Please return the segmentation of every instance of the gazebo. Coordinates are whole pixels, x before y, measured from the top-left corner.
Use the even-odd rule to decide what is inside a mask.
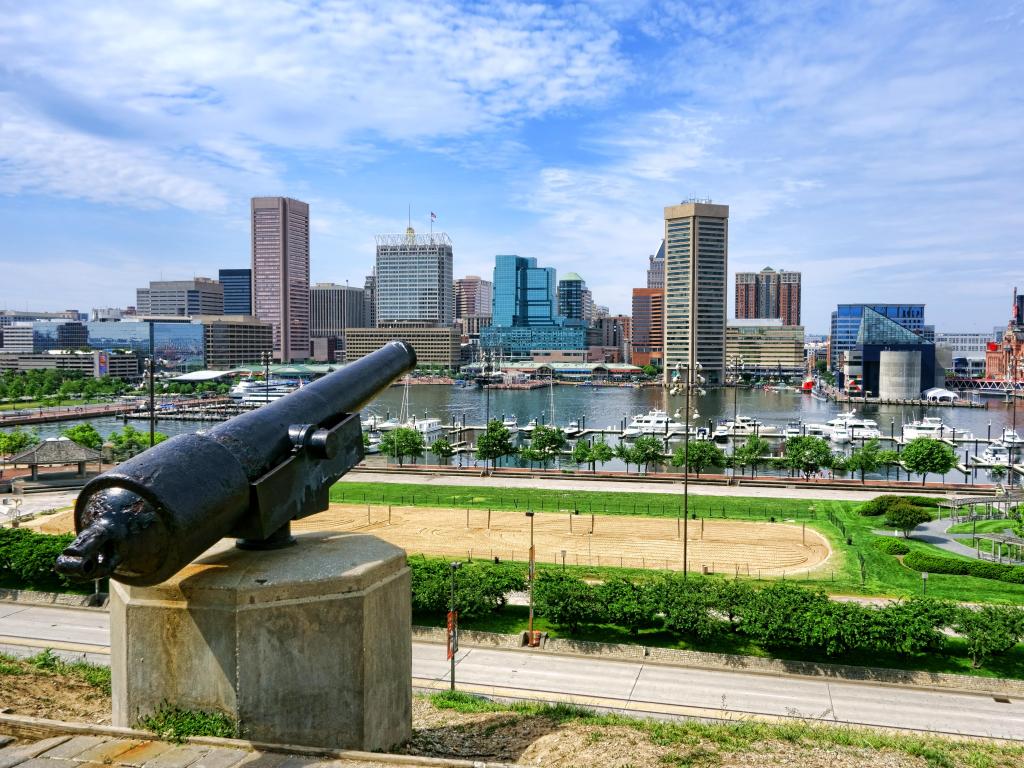
[[[102,454],[98,451],[82,446],[66,437],[62,437],[48,438],[20,454],[14,456],[9,459],[9,463],[14,464],[28,465],[31,471],[31,479],[36,482],[39,478],[38,466],[64,466],[77,463],[77,473],[79,477],[84,477],[86,473],[86,463],[90,461],[101,462]]]

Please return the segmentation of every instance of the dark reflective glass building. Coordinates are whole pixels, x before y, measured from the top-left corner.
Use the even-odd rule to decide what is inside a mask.
[[[204,351],[204,332],[202,324],[190,322],[130,321],[72,323],[56,321],[36,321],[33,325],[33,352],[73,348],[87,348],[104,351],[132,351],[145,358],[154,353],[160,369],[184,371],[205,368]]]

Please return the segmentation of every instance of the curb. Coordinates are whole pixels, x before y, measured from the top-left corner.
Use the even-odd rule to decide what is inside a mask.
[[[190,737],[184,743],[204,746],[230,748],[252,751],[365,762],[407,766],[432,766],[436,768],[525,768],[516,764],[487,762],[458,759],[437,758],[389,753],[381,753],[333,749],[302,745],[276,744],[244,740],[213,737]],[[0,714],[0,733],[6,733],[21,739],[27,738],[44,739],[63,736],[92,735],[151,741],[161,741],[155,734],[135,729],[75,722],[66,722],[18,715]]]

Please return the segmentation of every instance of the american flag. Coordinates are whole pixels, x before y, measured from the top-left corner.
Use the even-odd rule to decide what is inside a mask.
[[[433,212],[431,212],[430,215],[431,221],[436,221],[437,219],[437,215]]]

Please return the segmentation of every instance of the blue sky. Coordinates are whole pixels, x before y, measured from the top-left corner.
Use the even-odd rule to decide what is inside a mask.
[[[311,203],[313,280],[361,283],[373,261],[373,234],[402,230],[411,203],[414,227],[426,229],[431,209],[455,243],[455,274],[490,274],[495,253],[518,253],[584,276],[599,302],[628,313],[631,287],[643,285],[646,258],[660,242],[663,206],[697,195],[730,205],[730,272],[770,266],[804,271],[804,325],[823,332],[835,302],[917,301],[940,330],[988,330],[1007,319],[1012,287],[1024,279],[1024,2],[702,2],[606,0],[588,3],[227,2],[223,1],[0,3],[0,307],[41,309],[127,305],[148,279],[189,277],[248,263],[248,198],[285,193]]]

